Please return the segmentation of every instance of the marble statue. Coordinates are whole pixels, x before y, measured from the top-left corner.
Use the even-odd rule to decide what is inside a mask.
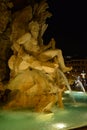
[[[29,25],[29,31],[31,31],[26,33],[21,37],[13,44],[12,48],[14,52],[14,54],[10,59],[8,63],[9,63],[9,65],[10,69],[14,68],[14,67],[10,66],[12,65],[12,62],[16,64],[18,58],[19,60],[21,59],[19,67],[19,70],[24,69],[25,69],[30,66],[30,67],[37,68],[41,70],[43,70],[48,71],[49,69],[53,71],[55,70],[55,66],[56,68],[59,64],[59,68],[64,72],[70,71],[72,69],[71,67],[67,67],[65,66],[63,57],[62,52],[60,49],[55,49],[55,44],[55,40],[52,38],[50,42],[47,46],[41,46],[41,48],[38,44],[39,27],[39,25],[36,21],[32,21]],[[51,61],[51,59],[55,59],[54,62],[49,62],[51,63],[49,64],[53,64],[53,68],[51,69],[52,68],[48,68],[46,67],[47,65],[47,61],[48,63],[50,59]],[[15,54],[17,51],[17,57]],[[18,68],[18,64],[16,65],[15,66],[15,67],[17,66]],[[53,45],[54,47],[52,47]],[[32,64],[31,62],[32,60]],[[45,65],[46,62],[46,66]]]
[[[29,32],[27,32],[15,42],[14,43],[12,46],[13,53],[14,53],[11,57],[8,62],[9,67],[11,71],[10,77],[11,75],[10,81],[7,88],[11,90],[17,90],[17,93],[15,97],[15,100],[12,100],[7,107],[13,107],[15,104],[17,108],[18,107],[20,106],[24,108],[27,107],[31,107],[35,109],[37,111],[51,111],[48,109],[51,109],[52,105],[59,101],[59,106],[63,107],[62,100],[62,92],[64,91],[65,85],[61,90],[61,87],[58,87],[58,75],[57,71],[59,67],[63,72],[71,71],[70,70],[72,69],[65,66],[64,61],[62,54],[62,51],[58,49],[55,49],[55,40],[52,38],[50,42],[47,46],[43,45],[39,46],[38,44],[39,26],[38,22],[36,21],[31,21],[33,22],[29,23]],[[59,94],[59,99],[61,100],[58,100],[58,96]],[[32,101],[30,101],[31,99],[32,97]],[[44,105],[44,106],[42,105],[43,103]],[[40,103],[39,101],[40,99]],[[18,105],[17,103],[18,101]]]
[[[22,11],[22,15],[16,19],[16,17],[14,20],[12,26],[12,34],[10,38],[10,39],[12,43],[11,50],[12,48],[13,53],[9,59],[8,62],[8,66],[10,70],[10,78],[7,84],[5,84],[5,90],[9,89],[10,90],[8,98],[8,100],[4,106],[3,105],[3,109],[31,109],[32,111],[45,112],[50,112],[53,105],[55,105],[57,102],[59,106],[63,108],[62,95],[63,93],[66,89],[66,85],[63,80],[63,83],[58,72],[58,68],[59,69],[64,73],[72,70],[72,67],[66,67],[64,61],[63,55],[62,54],[62,50],[55,48],[55,40],[53,37],[47,45],[45,45],[44,46],[42,37],[47,27],[46,20],[46,19],[49,14],[47,11],[47,16],[44,17],[40,17],[48,6],[45,0],[40,6],[38,5],[39,8],[38,13],[40,16],[38,14],[35,20],[32,15],[30,19],[27,18],[28,10],[26,9],[30,10],[30,6]],[[23,21],[23,24],[19,22],[24,15],[25,14],[26,19],[22,19],[26,21],[25,22]],[[19,29],[20,31],[22,27],[22,31],[20,33]],[[35,6],[35,10],[36,8],[38,6]],[[24,12],[27,12],[26,15]],[[27,23],[26,26],[24,23]],[[43,9],[43,5],[45,5],[44,7]],[[19,13],[20,12],[16,13],[19,14]]]

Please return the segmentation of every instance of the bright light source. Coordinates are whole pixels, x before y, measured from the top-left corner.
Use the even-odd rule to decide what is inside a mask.
[[[62,123],[58,123],[51,125],[55,128],[57,128],[61,129],[66,127],[66,124]]]

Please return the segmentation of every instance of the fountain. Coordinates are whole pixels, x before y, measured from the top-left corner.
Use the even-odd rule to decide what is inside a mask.
[[[58,68],[58,72],[62,77],[66,85],[68,90],[67,89],[67,93],[68,91],[72,99],[74,104],[76,104],[76,102],[72,93],[72,91],[71,86],[70,86],[67,78],[63,72],[59,69]]]
[[[81,87],[82,90],[85,94],[85,89],[81,81],[80,80],[80,75],[79,77],[78,75],[77,80],[75,80],[75,86],[77,87]]]
[[[11,46],[12,53],[10,57],[9,55],[8,62],[8,66],[10,70],[9,74],[9,78],[8,82],[2,82],[1,78],[0,80],[0,128],[4,130],[33,130],[66,130],[76,128],[82,126],[87,125],[87,99],[86,93],[80,81],[77,80],[81,88],[84,92],[78,92],[72,91],[67,79],[64,73],[72,70],[72,67],[66,67],[64,61],[62,53],[60,49],[55,48],[55,40],[53,37],[47,45],[44,45],[43,36],[44,33],[47,28],[46,19],[53,15],[47,11],[48,5],[46,1],[41,1],[41,2],[32,6],[32,4],[27,6],[20,10],[12,13],[12,19],[10,27],[8,26],[12,33],[7,37],[10,37],[9,41]],[[0,30],[1,31],[5,32],[6,31]]]
[[[72,86],[72,90],[73,88],[77,88],[77,90],[82,90],[83,92],[86,93],[86,90],[85,91],[87,84],[86,84],[86,77],[85,76],[86,74],[85,72],[82,72],[80,75],[81,75],[81,76],[78,76],[77,77],[75,75],[72,75],[75,78],[75,80]],[[82,77],[81,77],[82,76]]]

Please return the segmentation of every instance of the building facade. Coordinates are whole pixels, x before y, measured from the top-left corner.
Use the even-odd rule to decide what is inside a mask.
[[[85,77],[86,75],[86,79],[87,77],[87,58],[83,59],[74,59],[70,58],[72,59],[65,59],[65,62],[66,66],[72,66],[73,68],[71,72],[71,74],[76,76],[80,75],[83,71],[86,73]]]

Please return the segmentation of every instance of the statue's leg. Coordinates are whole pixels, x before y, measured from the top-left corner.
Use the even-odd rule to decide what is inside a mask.
[[[58,55],[58,50],[57,49],[53,50],[50,49],[41,53],[40,54],[39,56],[38,54],[38,59],[41,61],[48,61],[52,59],[56,56]]]
[[[63,72],[67,72],[72,70],[72,67],[66,67],[62,53],[62,51],[60,50],[58,50],[58,61],[59,67]]]
[[[50,59],[54,59],[55,61],[59,66],[59,67],[63,72],[67,72],[72,70],[72,67],[66,67],[64,61],[63,54],[62,56],[62,51],[60,49],[57,49],[53,50],[48,50],[42,53],[38,56],[39,60],[44,61],[49,61]]]

